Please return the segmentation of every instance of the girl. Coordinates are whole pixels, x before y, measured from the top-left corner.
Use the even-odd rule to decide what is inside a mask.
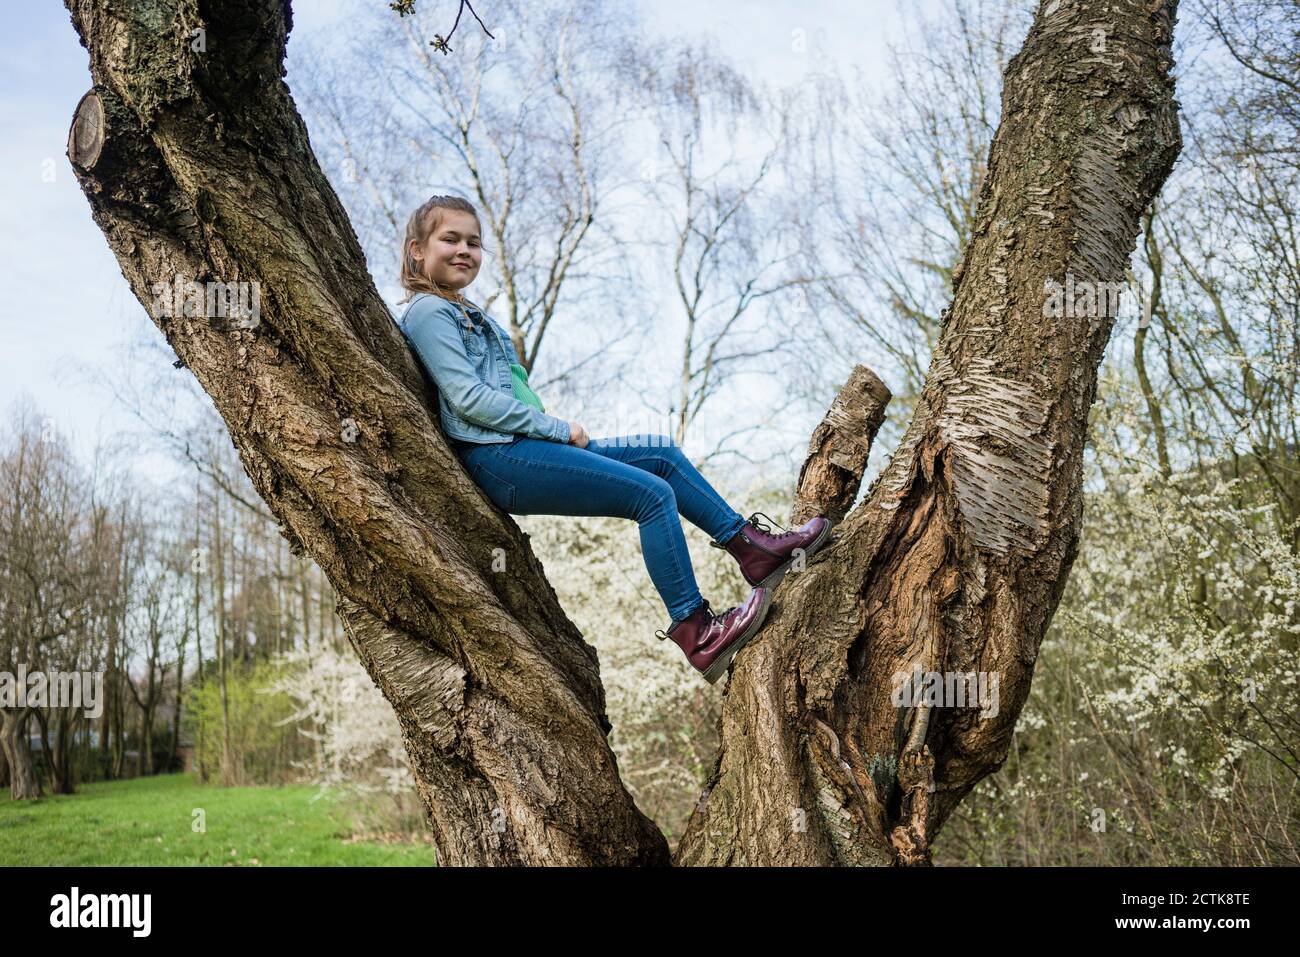
[[[754,514],[745,519],[722,499],[668,436],[650,434],[591,439],[582,425],[546,414],[540,400],[529,387],[513,341],[501,326],[460,292],[476,278],[482,261],[480,226],[474,206],[454,196],[433,196],[410,216],[401,255],[400,283],[409,292],[399,326],[437,389],[442,430],[472,479],[499,508],[513,514],[618,516],[638,521],[644,564],[672,619],[668,632],[655,632],[660,639],[672,638],[707,681],[716,683],[740,648],[759,630],[767,613],[773,589],[800,552],[808,557],[821,548],[830,533],[829,521],[818,516],[797,530],[776,534]],[[712,545],[733,554],[752,590],[745,602],[716,615],[698,590],[678,512],[714,538]]]

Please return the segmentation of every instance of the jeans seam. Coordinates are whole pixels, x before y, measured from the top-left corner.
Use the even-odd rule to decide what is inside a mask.
[[[508,503],[510,507],[514,507],[517,501],[517,484],[505,479],[497,473],[489,468],[484,464],[478,464],[477,469],[488,474],[499,483],[509,489]]]

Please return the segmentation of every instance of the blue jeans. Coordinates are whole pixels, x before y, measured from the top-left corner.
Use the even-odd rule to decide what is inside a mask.
[[[697,470],[668,435],[641,434],[589,440],[588,448],[520,436],[508,443],[473,444],[450,441],[473,480],[497,506],[508,513],[622,517],[638,521],[643,560],[672,620],[683,620],[702,603],[678,513],[720,542],[726,542],[747,520],[727,504]]]

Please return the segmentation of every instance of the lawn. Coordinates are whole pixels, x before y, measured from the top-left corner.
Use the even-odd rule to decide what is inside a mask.
[[[337,802],[328,796],[313,801],[319,790],[307,785],[275,787],[222,787],[199,784],[192,774],[174,774],[81,785],[77,794],[17,802],[10,799],[6,788],[0,791],[0,866],[27,865],[156,865],[201,866],[372,865],[431,866],[436,862],[433,846],[422,843],[382,843],[351,838]],[[195,831],[196,809],[203,810],[205,831]]]

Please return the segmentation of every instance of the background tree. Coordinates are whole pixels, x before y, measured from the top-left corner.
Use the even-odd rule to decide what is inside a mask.
[[[410,15],[372,18],[340,48],[337,38],[303,56],[301,95],[312,130],[322,130],[318,156],[349,210],[361,242],[382,283],[396,286],[397,258],[409,214],[433,192],[462,192],[478,209],[483,228],[484,267],[472,297],[500,318],[539,394],[581,401],[604,390],[632,361],[631,355],[610,347],[636,331],[638,311],[602,305],[630,299],[624,243],[613,222],[619,178],[617,146],[627,123],[619,100],[623,91],[607,82],[628,32],[616,8],[596,0],[523,2],[492,3],[490,36],[464,15],[451,56],[438,51],[430,41],[448,26],[448,7],[436,4],[417,5]],[[588,302],[600,310],[603,321],[575,346],[560,336]]]
[[[707,402],[743,373],[771,376],[796,327],[772,314],[781,293],[809,280],[790,269],[791,252],[778,205],[769,198],[769,175],[785,142],[786,118],[779,103],[761,95],[741,74],[700,45],[663,43],[630,50],[620,66],[619,82],[637,92],[656,142],[639,169],[656,210],[643,220],[647,257],[669,273],[683,322],[676,380],[665,416],[674,441],[683,445]],[[770,425],[782,404],[768,402],[760,420],[722,434],[707,453],[696,458],[699,466],[722,453],[750,457],[727,443]],[[743,120],[758,120],[752,126],[774,132],[752,161],[734,144]],[[662,229],[650,227],[658,217],[666,222]],[[721,157],[705,164],[704,155]]]
[[[82,636],[89,612],[82,528],[86,492],[85,481],[49,420],[37,420],[29,407],[22,414],[0,452],[0,562],[0,669],[14,693],[14,703],[0,705],[0,748],[4,750],[12,798],[25,800],[45,793],[33,763],[29,740],[32,726],[39,728],[44,754],[51,754],[50,714],[60,711],[16,694],[20,671],[48,673],[70,666],[84,647]],[[55,762],[56,791],[67,794],[71,785],[64,762]],[[58,729],[71,733],[70,721],[60,721]],[[66,739],[60,742],[60,752],[66,752]]]

